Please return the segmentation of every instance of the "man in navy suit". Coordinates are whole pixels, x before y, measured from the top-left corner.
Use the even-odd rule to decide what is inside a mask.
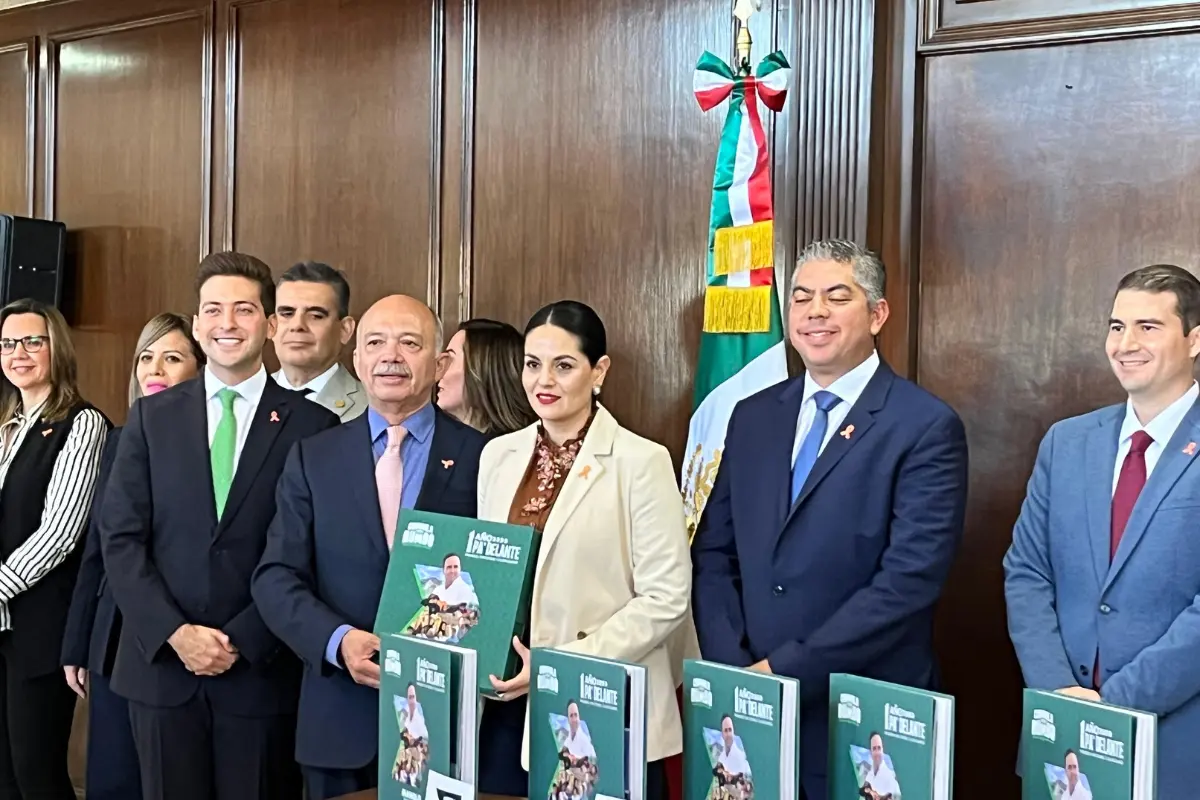
[[[1043,439],[1004,565],[1009,630],[1027,686],[1152,712],[1158,715],[1158,798],[1185,798],[1195,793],[1191,766],[1200,725],[1200,467],[1195,463],[1200,446],[1200,390],[1192,372],[1200,349],[1200,281],[1185,270],[1173,265],[1153,265],[1133,271],[1120,281],[1109,320],[1106,350],[1112,370],[1128,395],[1126,402],[1055,423]]]
[[[267,530],[275,513],[275,486],[292,443],[338,424],[336,415],[267,379],[261,352],[273,326],[274,287],[269,268],[255,257],[235,253],[215,253],[203,259],[197,279],[199,306],[193,330],[209,360],[202,376],[135,402],[123,430],[101,510],[100,537],[109,585],[124,620],[111,680],[112,690],[130,701],[130,715],[146,800],[263,800],[299,796],[299,776],[292,755],[300,664],[266,627],[250,596],[250,579],[265,547]]]
[[[788,314],[789,339],[804,359],[806,375],[768,388],[737,403],[729,422],[721,465],[693,542],[695,622],[703,658],[795,678],[801,682],[802,789],[809,800],[825,799],[829,674],[843,672],[924,688],[933,687],[938,677],[932,645],[933,611],[962,535],[967,488],[967,447],[963,425],[952,408],[892,371],[875,352],[874,340],[888,317],[883,265],[875,255],[847,241],[814,242],[800,255],[794,275]]]
[[[436,409],[431,392],[445,370],[440,322],[424,302],[400,295],[382,298],[361,318],[353,361],[368,398],[367,414],[299,444],[291,451],[278,488],[278,511],[269,533],[267,548],[253,581],[253,595],[268,626],[305,661],[295,758],[301,764],[310,800],[324,800],[377,785],[379,638],[371,634],[386,574],[390,547],[400,509],[411,508],[466,517],[476,516],[476,485],[483,435]]]

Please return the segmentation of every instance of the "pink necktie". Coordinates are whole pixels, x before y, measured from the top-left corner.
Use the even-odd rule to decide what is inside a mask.
[[[387,428],[388,437],[386,448],[376,465],[376,481],[381,513],[382,522],[389,550],[392,548],[401,502],[403,475],[403,467],[400,453],[402,442],[407,432],[401,424]]]

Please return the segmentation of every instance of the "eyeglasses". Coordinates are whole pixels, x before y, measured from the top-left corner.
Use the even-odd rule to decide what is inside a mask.
[[[48,340],[48,336],[35,335],[31,335],[18,339],[8,338],[0,339],[0,354],[9,355],[14,353],[18,344],[22,345],[27,354],[33,354],[39,352]]]

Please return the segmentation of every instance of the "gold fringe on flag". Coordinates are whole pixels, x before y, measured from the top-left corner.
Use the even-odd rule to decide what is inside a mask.
[[[768,220],[743,226],[716,229],[714,238],[713,259],[713,271],[715,275],[725,275],[749,271],[755,269],[773,267],[773,221]]]
[[[745,333],[766,332],[770,330],[772,285],[748,287],[708,286],[705,296],[703,331],[710,333]]]

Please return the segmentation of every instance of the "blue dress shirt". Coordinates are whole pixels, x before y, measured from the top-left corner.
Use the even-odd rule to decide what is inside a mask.
[[[401,459],[403,467],[401,498],[401,509],[411,509],[415,507],[422,485],[429,459],[435,422],[435,412],[433,404],[429,403],[403,422],[407,434],[401,445]],[[388,422],[373,408],[369,408],[367,414],[372,440],[373,456],[376,464],[386,449]],[[352,626],[344,624],[338,627],[330,638],[325,654],[326,660],[336,666],[342,666],[337,659],[341,642]]]

